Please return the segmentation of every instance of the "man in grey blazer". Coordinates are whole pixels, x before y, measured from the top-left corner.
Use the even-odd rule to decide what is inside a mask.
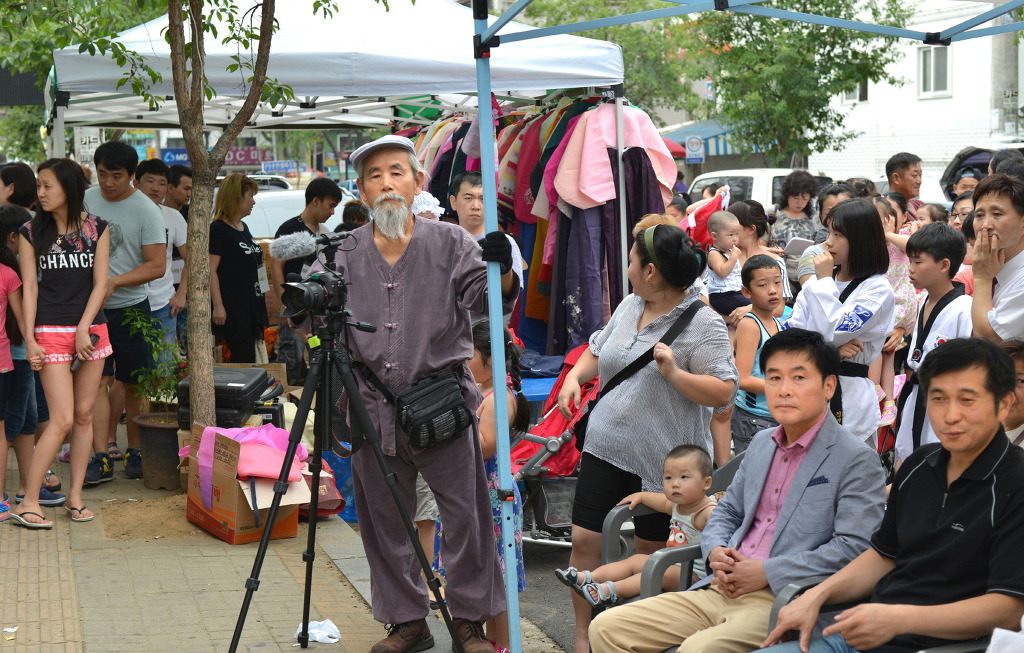
[[[780,331],[762,346],[761,360],[769,409],[780,427],[759,432],[751,442],[735,478],[702,532],[701,546],[713,574],[686,592],[672,592],[606,611],[593,620],[589,633],[593,653],[624,651],[657,653],[678,644],[680,652],[748,653],[758,648],[767,635],[770,609],[776,593],[796,579],[833,573],[869,547],[869,538],[881,521],[885,499],[883,470],[876,453],[835,421],[828,404],[836,386],[840,356],[818,333],[799,329]]]

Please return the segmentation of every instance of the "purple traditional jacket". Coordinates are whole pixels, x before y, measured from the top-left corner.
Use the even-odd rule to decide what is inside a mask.
[[[436,371],[461,367],[463,393],[470,411],[475,414],[482,399],[466,363],[473,356],[470,311],[487,314],[486,263],[481,259],[481,245],[461,226],[416,217],[414,231],[407,249],[394,266],[388,265],[374,243],[372,222],[351,232],[357,245],[350,251],[339,251],[336,256],[337,267],[348,282],[348,304],[353,320],[375,324],[379,328],[375,334],[348,328],[345,338],[354,360],[364,363],[396,394],[417,380]],[[361,396],[380,434],[385,455],[395,455],[395,439],[398,428],[394,406],[384,400],[383,395],[360,377]],[[503,313],[511,311],[520,291],[517,278],[513,291],[503,302]],[[347,399],[342,397],[343,407],[347,408]],[[343,246],[351,247],[351,239]]]

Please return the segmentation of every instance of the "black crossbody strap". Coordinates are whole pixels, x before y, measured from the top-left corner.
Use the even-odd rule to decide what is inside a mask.
[[[838,378],[833,396],[830,400],[830,409],[838,423],[843,424],[842,393],[842,388]],[[853,293],[868,277],[860,277],[852,280],[840,294],[839,299],[840,303],[844,303]],[[866,374],[861,374],[859,368],[862,367],[866,369],[867,366],[858,366],[858,374],[849,374],[852,371],[851,366],[856,364],[851,364],[847,366],[847,376],[866,376]],[[839,269],[837,266],[833,273],[833,280],[837,276]],[[841,368],[840,376],[844,375]]]
[[[613,376],[601,391],[600,396],[606,395],[619,384],[634,374],[649,363],[654,360],[653,356],[654,346],[646,351]],[[669,345],[675,340],[704,304],[700,300],[696,300],[683,311],[664,335],[659,342]]]
[[[933,308],[927,321],[923,320],[924,310],[920,311],[918,318],[918,327],[915,351],[923,351],[924,345],[937,318],[944,309],[953,301],[964,294],[964,288],[956,284],[952,289],[942,296]],[[915,402],[915,411],[912,426],[912,434],[913,446],[915,450],[919,447],[922,433],[926,410],[924,394],[919,387]],[[916,372],[912,377],[912,382],[905,384],[904,388],[913,388],[917,383]]]
[[[852,280],[849,284],[840,294],[839,299],[840,303],[844,303],[853,293],[868,277],[860,277]]]
[[[359,370],[368,383],[375,387],[379,391],[383,394],[388,403],[396,404],[396,398],[394,394],[372,371],[369,367],[363,363],[357,361],[353,361],[353,367]]]

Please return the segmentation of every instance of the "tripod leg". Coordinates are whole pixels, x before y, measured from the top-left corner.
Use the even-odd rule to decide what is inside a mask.
[[[306,564],[302,616],[300,631],[297,639],[301,648],[307,648],[309,639],[308,630],[311,596],[311,590],[314,568],[319,484],[322,468],[322,448],[329,445],[330,412],[335,409],[333,405],[341,389],[334,387],[332,375],[332,360],[334,353],[330,346],[320,345],[325,348],[326,363],[321,366],[317,388],[317,407],[314,413],[314,444],[309,466],[312,475],[311,486],[312,490],[309,508],[309,520],[306,549],[303,553],[303,560]]]
[[[301,436],[324,366],[324,351],[318,350],[313,353],[306,385],[302,392],[296,417],[290,432],[289,441],[280,475],[274,486],[274,497],[270,506],[250,577],[245,582],[246,591],[230,644],[229,651],[233,653],[237,650],[241,635],[254,592],[259,588],[259,576],[268,548],[273,524],[283,496],[287,490],[289,473]],[[299,636],[305,636],[306,640],[302,644],[303,649],[307,646],[308,636],[304,622],[303,629]],[[307,584],[307,602],[309,592]]]
[[[440,580],[433,575],[429,561],[419,543],[417,534],[411,518],[398,492],[396,475],[390,470],[381,447],[379,436],[366,408],[362,401],[357,381],[352,370],[351,362],[346,351],[341,349],[337,358],[332,360],[331,364],[336,365],[344,388],[349,398],[349,412],[351,419],[356,422],[365,439],[365,443],[369,444],[397,509],[428,584],[440,608],[441,613],[452,640],[454,653],[463,653],[462,646],[456,635],[452,619],[446,603],[440,594]]]

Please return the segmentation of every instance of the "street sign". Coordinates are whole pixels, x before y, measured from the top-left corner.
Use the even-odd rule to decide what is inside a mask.
[[[168,165],[183,164],[187,165],[189,161],[187,150],[183,148],[163,148],[161,151],[161,160]]]
[[[705,150],[704,141],[697,136],[691,136],[686,139],[685,146],[686,151],[685,162],[688,164],[697,164],[704,163],[705,157]]]
[[[296,172],[298,169],[298,165],[296,161],[290,160],[280,160],[276,161],[262,161],[262,168],[264,173],[270,174]]]
[[[101,130],[98,128],[84,127],[74,127],[75,139],[75,151],[78,161],[89,164],[92,163],[95,151],[101,143]]]

